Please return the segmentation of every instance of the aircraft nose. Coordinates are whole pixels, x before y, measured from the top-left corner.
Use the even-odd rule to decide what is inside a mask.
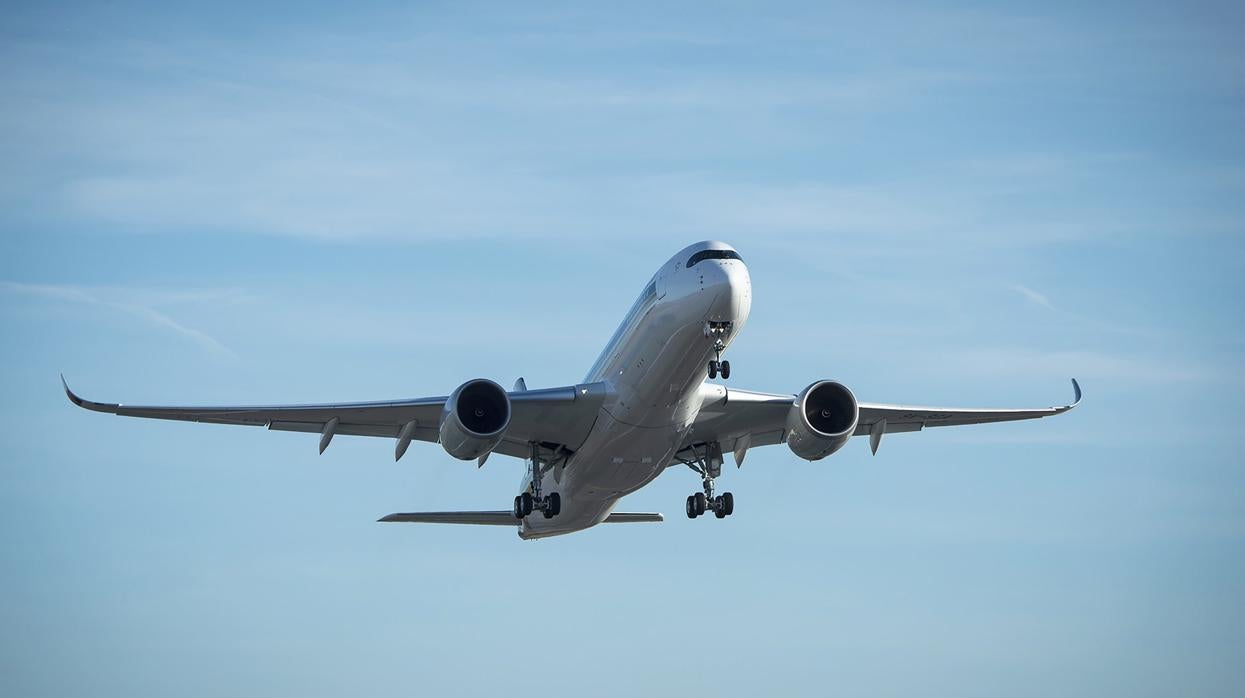
[[[719,291],[714,310],[724,319],[737,319],[745,315],[750,304],[750,280],[747,270],[739,260],[713,260],[709,263],[701,262],[708,267],[704,272],[706,286],[712,286]]]

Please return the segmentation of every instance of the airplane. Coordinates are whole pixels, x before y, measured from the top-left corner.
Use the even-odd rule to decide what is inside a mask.
[[[620,498],[645,486],[670,467],[687,466],[701,477],[701,490],[685,498],[685,513],[692,520],[711,511],[719,519],[734,514],[734,495],[715,491],[727,452],[740,467],[750,449],[785,443],[796,456],[813,462],[834,454],[854,436],[866,436],[875,455],[884,434],[920,431],[925,428],[1033,419],[1065,413],[1080,404],[1081,388],[1073,378],[1074,401],[1064,406],[1022,409],[941,408],[860,402],[847,386],[835,380],[816,380],[796,395],[734,389],[707,380],[731,378],[730,362],[721,358],[748,320],[752,298],[749,272],[738,251],[723,242],[707,241],[687,246],[661,266],[648,282],[581,384],[529,390],[521,377],[510,391],[483,377],[465,382],[447,396],[373,402],[264,406],[214,407],[133,406],[84,400],[61,381],[69,400],[81,408],[124,416],[265,427],[271,430],[318,433],[321,454],[337,434],[393,438],[395,460],[400,460],[413,440],[439,443],[450,456],[482,466],[493,452],[526,460],[526,472],[510,510],[394,513],[378,521],[512,526],[524,540],[574,533],[602,523],[661,522],[662,514],[614,512]]]

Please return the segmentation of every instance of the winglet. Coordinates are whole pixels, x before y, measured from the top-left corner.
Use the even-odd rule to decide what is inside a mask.
[[[1073,377],[1071,380],[1074,391],[1074,401],[1070,404],[1060,407],[1054,408],[1056,414],[1068,411],[1076,407],[1082,401],[1082,391],[1077,380]]]
[[[63,373],[60,376],[64,390],[69,400],[75,405],[82,406],[83,400],[75,394],[73,392],[69,387]]]
[[[72,391],[62,373],[61,376],[62,384],[67,397],[73,404],[85,409],[102,412],[116,413],[120,405],[111,403],[99,403],[83,399]]]

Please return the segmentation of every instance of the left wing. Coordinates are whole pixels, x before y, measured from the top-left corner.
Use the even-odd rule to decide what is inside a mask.
[[[125,416],[222,424],[266,427],[275,430],[321,434],[321,452],[335,433],[400,439],[405,425],[413,423],[412,440],[437,442],[442,409],[448,398],[444,396],[390,401],[263,406],[182,407],[178,406],[136,406],[89,401],[71,391],[62,375],[64,390],[73,403],[85,409]],[[604,384],[597,383],[545,389],[508,392],[512,410],[510,425],[496,452],[522,458],[529,456],[532,442],[552,448],[561,447],[574,451],[583,443],[596,420],[605,392]],[[399,458],[405,449],[401,446],[395,453]]]
[[[751,447],[781,443],[786,440],[787,419],[796,396],[729,389],[723,386],[706,383],[702,389],[702,409],[687,440],[689,449],[704,444],[718,443],[723,453],[733,452],[738,463],[745,453]],[[1074,401],[1067,405],[1044,408],[1003,409],[923,407],[892,404],[859,402],[859,418],[853,436],[869,434],[871,449],[876,453],[882,434],[919,431],[927,427],[953,426],[1033,419],[1061,414],[1077,406],[1083,396],[1079,385],[1073,378]]]

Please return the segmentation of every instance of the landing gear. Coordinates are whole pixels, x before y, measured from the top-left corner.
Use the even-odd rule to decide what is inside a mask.
[[[561,506],[560,493],[554,492],[546,496],[546,506],[544,510],[544,514],[545,518],[552,518],[560,513]]]
[[[733,494],[729,492],[714,496],[714,480],[721,473],[722,455],[720,447],[716,444],[709,444],[702,453],[692,449],[697,461],[683,461],[688,467],[701,474],[703,491],[688,496],[685,505],[685,511],[689,519],[694,519],[711,510],[719,520],[733,513],[734,505]]]
[[[525,492],[515,497],[512,512],[516,519],[521,519],[530,514],[534,508],[534,499],[530,493]]]
[[[550,519],[558,515],[561,510],[561,502],[560,493],[552,492],[546,495],[542,495],[542,481],[544,474],[548,471],[549,465],[542,465],[539,458],[538,448],[537,444],[531,444],[531,457],[529,468],[531,474],[529,489],[514,498],[512,512],[515,518],[521,520],[536,511],[540,511],[545,519]]]
[[[729,361],[721,361],[721,355],[726,347],[724,339],[729,335],[732,328],[732,322],[709,322],[704,323],[704,336],[713,340],[713,347],[716,358],[708,363],[708,375],[710,379],[715,379],[720,374],[723,379],[728,379],[730,375],[730,366]]]
[[[522,519],[538,510],[547,519],[552,518],[560,513],[561,506],[560,495],[556,491],[543,497],[534,497],[530,492],[526,492],[515,497],[512,510],[515,519]]]
[[[715,497],[710,494],[698,493],[688,496],[685,505],[685,510],[689,519],[694,519],[710,511],[714,512],[715,517],[721,519],[733,513],[733,493],[727,492]],[[707,481],[706,485],[707,491],[712,492],[712,483]]]

